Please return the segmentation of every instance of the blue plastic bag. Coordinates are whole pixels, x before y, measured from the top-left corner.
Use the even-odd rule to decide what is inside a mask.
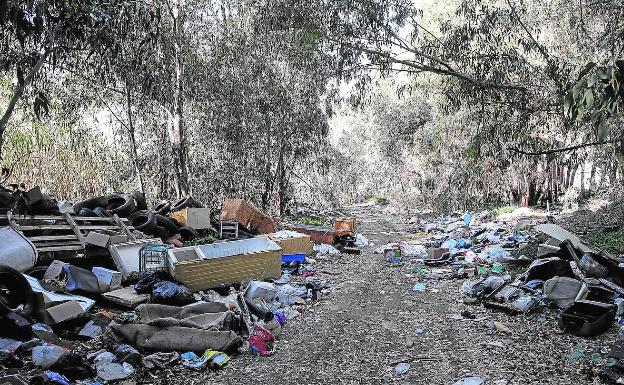
[[[194,302],[194,297],[192,292],[186,286],[167,281],[162,281],[155,284],[152,293],[152,302],[164,304],[183,305]]]

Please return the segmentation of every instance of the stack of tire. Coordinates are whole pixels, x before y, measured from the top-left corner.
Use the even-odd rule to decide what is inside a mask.
[[[43,193],[43,199],[40,199],[34,202],[29,199],[28,194],[22,186],[12,185],[16,188],[10,190],[0,185],[0,213],[3,214],[10,210],[17,215],[60,215],[60,213],[57,201],[49,195]]]
[[[189,241],[198,236],[198,232],[193,228],[181,225],[174,219],[166,216],[171,212],[194,207],[202,207],[191,197],[186,197],[172,203],[164,200],[153,209],[149,210],[143,193],[136,191],[129,194],[113,194],[94,198],[80,202],[74,205],[74,211],[81,216],[111,216],[116,214],[120,217],[128,218],[135,229],[147,235],[160,238],[164,241],[179,234],[182,241]]]

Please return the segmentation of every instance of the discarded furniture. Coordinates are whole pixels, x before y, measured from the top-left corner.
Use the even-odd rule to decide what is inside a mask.
[[[174,249],[168,250],[168,262],[171,275],[177,280],[193,290],[197,291],[225,284],[230,284],[243,281],[247,279],[262,279],[277,278],[281,276],[281,247],[268,238],[252,238],[250,239]]]
[[[313,253],[313,246],[311,238],[309,235],[287,230],[283,230],[273,233],[260,235],[257,237],[264,237],[270,239],[279,245],[282,249],[282,254],[288,255],[291,254],[300,254],[309,255]]]
[[[335,236],[339,238],[346,237],[356,237],[356,219],[346,219],[334,219],[334,226]]]
[[[318,243],[328,244],[330,245],[334,244],[335,232],[333,228],[329,227],[297,224],[287,225],[285,227],[286,229],[309,235],[313,243]]]
[[[235,221],[220,221],[220,229],[219,238],[227,240],[235,240],[239,238],[239,223]]]
[[[253,233],[264,234],[274,232],[276,224],[274,220],[246,201],[239,199],[230,199],[224,201],[220,216],[220,221],[233,221],[237,222]]]
[[[595,336],[604,332],[615,322],[616,310],[616,305],[586,300],[578,300],[562,312],[559,318],[559,327],[563,330],[578,336],[585,337]]]

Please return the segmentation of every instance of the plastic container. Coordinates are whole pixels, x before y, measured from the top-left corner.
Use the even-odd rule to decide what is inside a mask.
[[[304,263],[305,261],[305,253],[299,253],[297,254],[283,254],[282,257],[282,263],[288,263],[295,262]]]

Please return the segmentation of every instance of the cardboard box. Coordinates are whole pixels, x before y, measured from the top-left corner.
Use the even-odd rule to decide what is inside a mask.
[[[220,216],[220,220],[225,221],[234,221],[239,223],[253,233],[261,234],[274,233],[276,224],[275,221],[248,202],[240,199],[230,199],[224,201]]]
[[[211,221],[211,209],[205,208],[185,208],[185,209],[178,211],[170,213],[169,216],[174,219],[179,223],[184,226],[188,226],[195,229],[208,229],[212,228]]]
[[[431,260],[440,259],[445,253],[449,252],[449,248],[432,248],[428,250],[428,259]]]
[[[223,284],[230,284],[240,282],[249,279],[273,279],[281,277],[281,257],[282,251],[279,245],[267,238],[258,237],[249,239],[173,249],[168,250],[168,262],[170,273],[174,278],[194,291],[203,290]]]

